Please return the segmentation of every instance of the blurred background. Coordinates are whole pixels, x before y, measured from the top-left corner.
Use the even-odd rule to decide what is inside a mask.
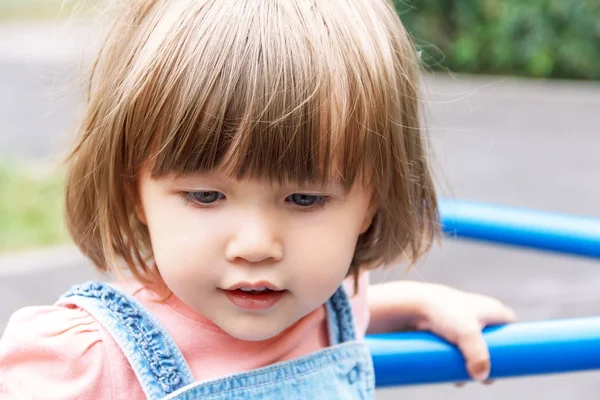
[[[425,118],[431,140],[437,186],[442,196],[600,218],[600,1],[596,0],[394,0],[401,17],[414,38],[427,69],[423,83]],[[91,267],[71,246],[62,223],[62,160],[65,156],[82,107],[84,75],[105,25],[102,16],[107,0],[0,0],[0,296],[0,333],[12,312],[25,305],[52,303],[71,284],[96,277]],[[446,240],[410,272],[399,266],[375,273],[372,280],[409,279],[437,282],[498,297],[516,310],[522,321],[600,315],[600,263],[589,260],[462,241]],[[490,386],[470,385],[459,390],[448,384],[379,390],[378,399],[489,399],[524,398],[597,400],[600,372],[501,380]]]

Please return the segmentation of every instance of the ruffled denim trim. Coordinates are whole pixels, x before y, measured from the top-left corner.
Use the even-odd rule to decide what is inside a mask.
[[[343,343],[356,340],[355,325],[351,307],[348,297],[342,284],[329,300],[337,317],[339,339],[339,343]]]
[[[75,286],[60,297],[65,298],[76,296],[80,296],[97,299],[110,311],[135,342],[150,367],[151,371],[163,391],[168,394],[188,384],[171,350],[165,344],[168,340],[163,332],[152,324],[132,302],[132,300],[120,293],[109,285],[99,282],[90,282]]]

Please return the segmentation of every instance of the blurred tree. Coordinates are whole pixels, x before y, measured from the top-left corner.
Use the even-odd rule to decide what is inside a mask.
[[[448,70],[463,72],[523,75],[527,76],[580,79],[600,79],[600,0],[413,0],[409,2],[394,0],[394,5],[422,53],[425,64],[433,70]]]

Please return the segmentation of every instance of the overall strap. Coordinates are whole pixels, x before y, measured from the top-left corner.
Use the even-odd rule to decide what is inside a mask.
[[[142,304],[132,297],[105,283],[97,282],[90,282],[75,286],[61,297],[67,302],[77,305],[91,314],[111,335],[122,350],[134,371],[147,398],[152,400],[159,399],[178,389],[194,382],[191,372],[180,351],[173,340],[158,321]]]
[[[343,283],[326,303],[328,322],[330,345],[335,345],[337,344],[356,340],[355,323],[348,295],[343,285]]]

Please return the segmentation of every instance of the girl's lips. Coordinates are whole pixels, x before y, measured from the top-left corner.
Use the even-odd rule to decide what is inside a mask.
[[[282,290],[280,289],[276,286],[270,282],[266,281],[260,281],[258,282],[253,283],[245,282],[241,282],[234,285],[226,289],[227,290],[235,290],[243,288],[248,289],[257,289],[266,288],[273,291],[278,291]]]
[[[260,292],[251,292],[243,291],[239,289],[223,291],[232,304],[242,309],[252,311],[260,311],[269,309],[276,305],[287,292],[286,290],[281,291],[267,290]],[[259,285],[263,287],[267,285]],[[249,286],[241,286],[246,288]]]

